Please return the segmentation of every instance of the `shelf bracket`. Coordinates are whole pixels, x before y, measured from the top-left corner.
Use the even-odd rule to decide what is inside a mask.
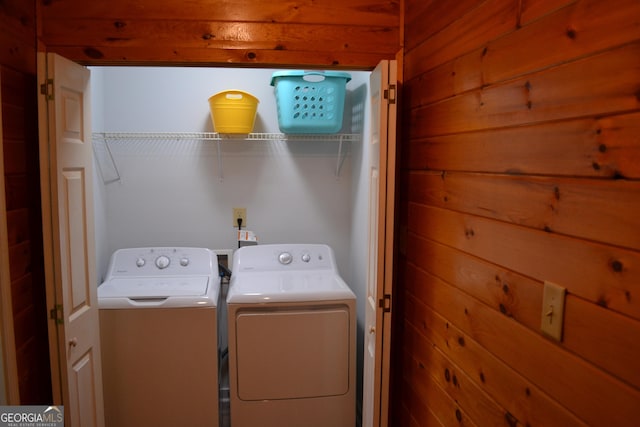
[[[336,168],[335,175],[338,179],[340,177],[340,173],[343,162],[345,157],[342,152],[343,150],[343,144],[344,136],[340,134],[338,151]]]
[[[217,140],[217,154],[218,162],[219,182],[223,182],[224,177],[223,170],[223,165],[221,149],[221,140]]]

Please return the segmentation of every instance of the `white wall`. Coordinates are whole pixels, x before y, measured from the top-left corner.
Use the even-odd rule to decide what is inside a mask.
[[[106,271],[110,255],[107,238],[107,221],[106,214],[107,210],[106,199],[106,188],[102,183],[102,177],[99,163],[94,155],[94,172],[93,176],[94,182],[94,217],[96,241],[96,282],[100,283]],[[92,131],[96,132],[100,132],[104,131],[104,107],[103,103],[104,97],[104,73],[102,68],[93,68],[91,71],[91,98],[92,102],[91,111],[91,121]],[[94,141],[94,153],[98,150],[105,150],[102,142],[98,141]]]

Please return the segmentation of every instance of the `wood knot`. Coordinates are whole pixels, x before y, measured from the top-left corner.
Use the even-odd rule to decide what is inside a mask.
[[[202,35],[202,39],[205,40],[210,40],[216,37],[212,34],[210,33],[206,33]]]
[[[460,336],[458,339],[458,343],[459,345],[464,347],[465,346],[465,342],[464,337]]]
[[[445,379],[448,383],[450,380],[450,373],[448,369],[449,368],[445,368],[444,374],[445,378]]]
[[[86,56],[93,59],[101,59],[105,56],[104,55],[101,51],[95,48],[91,47],[86,47],[83,51]]]
[[[505,419],[507,423],[510,427],[517,427],[518,421],[510,412],[506,412],[505,415]]]
[[[257,54],[254,52],[248,52],[247,54],[247,58],[251,60],[253,60],[257,58]]]
[[[610,265],[613,271],[618,273],[623,271],[624,266],[622,262],[618,260],[613,260]]]
[[[624,175],[617,170],[615,170],[612,176],[612,179],[617,180],[622,179],[626,179]]]
[[[566,32],[567,37],[572,40],[575,40],[577,36],[577,33],[575,29],[571,28],[568,28]]]
[[[486,380],[483,372],[480,372],[479,377],[480,375],[480,379],[482,383],[485,383]]]
[[[118,20],[119,21],[115,21],[114,24],[113,24],[116,29],[121,29],[127,26],[126,22]]]
[[[458,384],[457,376],[454,374],[452,377],[452,382],[454,386],[459,387],[459,382]]]
[[[462,422],[462,414],[460,410],[461,409],[456,409],[455,414],[456,418],[458,422]]]

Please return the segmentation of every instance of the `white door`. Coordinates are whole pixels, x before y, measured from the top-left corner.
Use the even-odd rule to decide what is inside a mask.
[[[88,69],[54,54],[38,53],[38,80],[41,90],[39,98],[40,161],[47,305],[50,309],[49,330],[54,403],[65,405],[65,426],[78,427],[104,426],[99,325],[95,263],[93,195],[89,84],[90,73]]]
[[[369,252],[367,282],[367,294],[365,320],[363,398],[363,427],[386,427],[388,422],[389,368],[390,356],[392,275],[393,275],[393,234],[395,183],[396,108],[397,68],[397,61],[382,61],[371,74],[370,80],[371,102],[371,139],[369,215]]]

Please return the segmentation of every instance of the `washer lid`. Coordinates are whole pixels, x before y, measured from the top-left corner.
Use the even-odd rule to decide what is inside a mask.
[[[210,289],[208,276],[193,276],[189,277],[148,277],[126,278],[111,278],[98,287],[98,296],[100,308],[119,308],[129,306],[142,306],[187,307],[206,305],[216,305],[216,293]]]
[[[291,272],[290,274],[284,273],[256,273],[233,276],[229,288],[227,298],[227,303],[258,303],[287,302],[322,301],[355,299],[355,295],[341,277],[332,273],[320,272]]]

